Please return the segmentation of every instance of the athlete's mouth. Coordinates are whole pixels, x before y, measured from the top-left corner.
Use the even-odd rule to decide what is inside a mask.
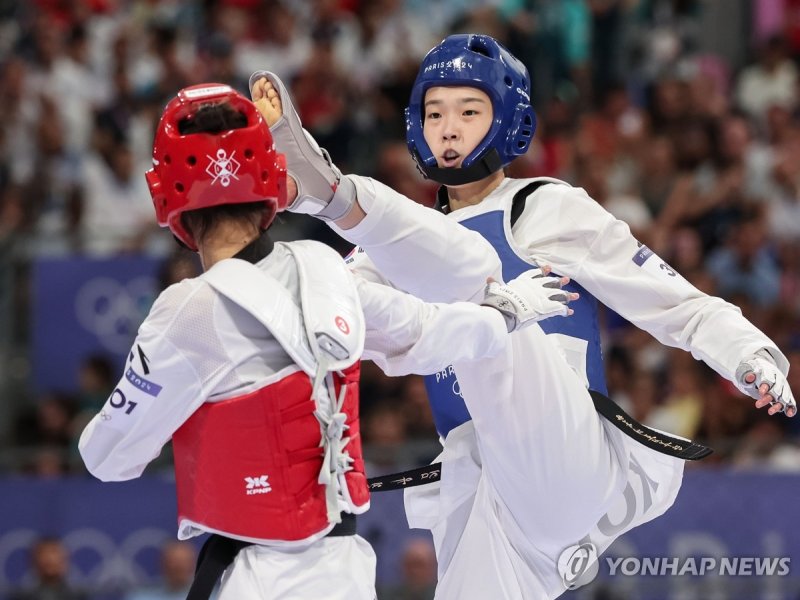
[[[460,158],[460,154],[452,149],[447,149],[442,155],[442,167],[449,168],[455,167],[458,163]]]

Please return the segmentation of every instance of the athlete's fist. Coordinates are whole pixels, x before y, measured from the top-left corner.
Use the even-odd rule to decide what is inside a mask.
[[[793,417],[797,411],[795,399],[784,375],[778,368],[773,358],[767,351],[762,349],[758,352],[745,358],[737,368],[735,376],[737,387],[744,393],[756,399],[756,408],[762,408],[769,405],[768,411],[770,415],[783,412],[789,417]]]
[[[569,302],[577,299],[580,295],[560,289],[570,281],[568,277],[554,277],[547,275],[550,271],[549,267],[530,269],[507,284],[502,284],[490,279],[487,283],[482,305],[494,308],[502,313],[506,321],[510,333],[533,323],[554,316],[567,316],[573,314],[573,310],[568,307]]]

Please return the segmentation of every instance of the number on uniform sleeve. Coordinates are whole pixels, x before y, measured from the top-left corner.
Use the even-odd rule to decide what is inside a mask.
[[[661,269],[666,272],[669,276],[674,277],[676,276],[676,272],[668,265],[666,263],[662,262],[661,264],[660,262],[660,269]]]
[[[117,387],[112,393],[108,401],[111,407],[117,409],[125,408],[125,414],[131,414],[138,403],[127,399],[124,393]]]

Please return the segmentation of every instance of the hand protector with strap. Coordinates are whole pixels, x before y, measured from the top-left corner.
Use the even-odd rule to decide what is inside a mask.
[[[507,284],[503,284],[493,281],[487,284],[482,305],[493,307],[502,313],[506,321],[509,332],[516,331],[535,322],[554,316],[567,316],[569,312],[568,303],[570,299],[569,292],[562,290],[560,277],[545,276],[541,268],[534,268],[524,273]]]
[[[349,179],[343,179],[340,171],[332,162],[327,152],[319,147],[315,140],[303,127],[286,87],[277,75],[268,71],[257,71],[250,76],[249,84],[252,95],[255,84],[263,77],[271,82],[281,101],[282,115],[270,129],[276,149],[286,156],[288,174],[294,179],[297,186],[297,198],[286,208],[291,212],[309,214],[326,221],[337,220],[347,215],[356,201],[355,185]]]
[[[735,374],[735,384],[740,391],[756,399],[761,399],[761,394],[759,388],[766,383],[769,387],[769,393],[773,398],[771,405],[777,403],[781,405],[781,411],[793,417],[797,410],[796,402],[785,376],[778,368],[774,360],[767,350],[762,349],[757,352],[743,359],[737,368]],[[755,376],[753,383],[747,383],[744,378],[752,372]]]

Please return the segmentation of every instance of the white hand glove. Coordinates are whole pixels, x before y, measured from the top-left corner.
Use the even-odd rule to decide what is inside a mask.
[[[797,413],[797,407],[793,394],[784,375],[778,368],[773,358],[766,350],[763,349],[745,358],[736,369],[735,378],[735,384],[740,391],[758,400],[755,406],[759,408],[770,405],[770,414],[782,412],[791,417]],[[774,408],[776,404],[781,408]],[[762,386],[767,386],[763,390]]]
[[[494,308],[501,312],[506,320],[509,332],[518,330],[533,323],[552,316],[566,316],[573,313],[568,307],[568,302],[578,298],[578,294],[561,290],[562,285],[568,284],[569,278],[564,277],[560,278],[547,276],[542,268],[533,268],[505,285],[492,280],[487,284],[482,305]]]

